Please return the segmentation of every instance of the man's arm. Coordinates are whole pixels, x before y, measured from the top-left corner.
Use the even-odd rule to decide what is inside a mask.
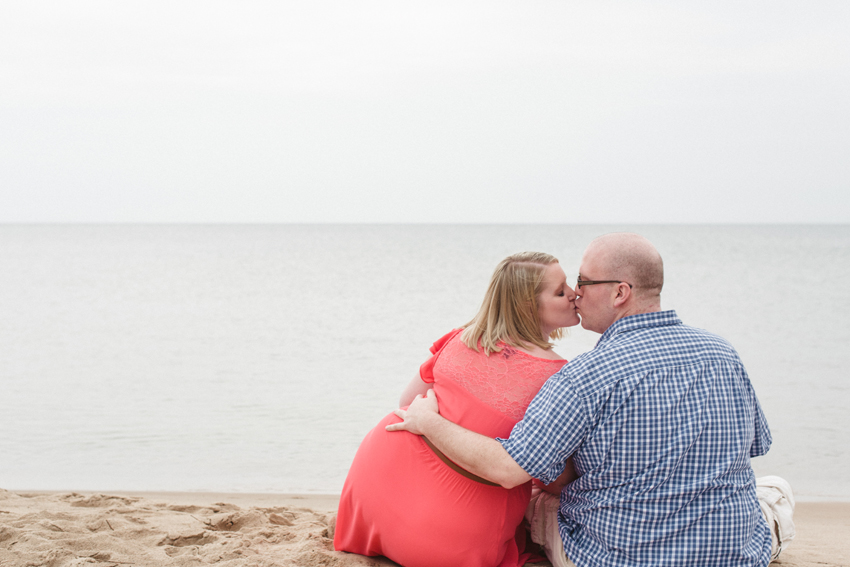
[[[470,472],[507,488],[512,488],[529,481],[531,477],[513,459],[496,440],[465,429],[439,415],[439,407],[433,390],[428,389],[426,397],[417,394],[407,411],[398,409],[394,413],[404,421],[386,426],[387,431],[405,431],[425,436],[452,461]]]
[[[535,479],[535,483],[544,491],[554,495],[558,496],[566,485],[578,478],[578,476],[575,470],[572,458],[569,458],[566,463],[563,473],[554,481],[547,485]]]

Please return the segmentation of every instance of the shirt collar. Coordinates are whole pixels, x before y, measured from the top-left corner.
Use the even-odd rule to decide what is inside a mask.
[[[682,323],[676,314],[675,310],[638,314],[622,318],[613,323],[601,336],[596,346],[598,346],[611,339],[618,334],[627,332],[643,328],[647,328],[674,325],[681,325]]]

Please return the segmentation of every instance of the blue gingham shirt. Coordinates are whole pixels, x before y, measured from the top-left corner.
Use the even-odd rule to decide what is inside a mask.
[[[770,562],[771,536],[759,509],[750,457],[766,453],[772,441],[768,426],[745,370],[734,348],[721,337],[682,324],[673,310],[629,316],[617,321],[602,335],[595,349],[576,358],[547,381],[507,440],[499,440],[516,462],[533,477],[550,484],[562,473],[568,457],[572,454],[580,477],[561,492],[559,527],[567,556],[579,567],[678,566],[765,566]]]

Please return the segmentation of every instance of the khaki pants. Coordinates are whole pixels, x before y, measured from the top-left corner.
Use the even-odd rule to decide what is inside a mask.
[[[531,499],[525,515],[530,527],[530,533],[532,541],[542,546],[553,567],[576,567],[566,556],[558,525],[557,513],[559,508],[559,497],[540,490],[537,486],[533,486]]]
[[[782,550],[786,548],[795,535],[795,530],[792,517],[795,502],[790,485],[782,478],[775,476],[757,478],[757,495],[761,511],[771,531],[772,548],[771,561],[777,558]],[[559,498],[534,487],[531,500],[527,509],[525,517],[530,525],[531,540],[542,546],[553,567],[575,567],[574,563],[566,556],[558,527],[557,514],[559,506]]]

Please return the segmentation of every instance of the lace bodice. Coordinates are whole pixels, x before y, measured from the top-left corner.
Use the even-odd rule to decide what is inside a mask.
[[[482,352],[476,352],[460,342],[460,334],[455,332],[434,343],[438,350],[434,357],[432,376],[422,374],[423,380],[439,382],[444,379],[454,381],[475,397],[487,405],[516,421],[521,420],[529,404],[546,380],[564,365],[567,360],[551,360],[538,358],[503,344],[500,352],[492,353],[488,356]],[[427,363],[422,367],[425,372]]]

